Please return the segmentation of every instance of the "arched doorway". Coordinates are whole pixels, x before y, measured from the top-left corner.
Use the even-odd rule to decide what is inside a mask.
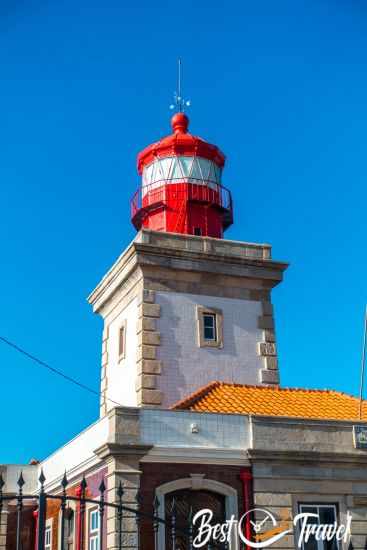
[[[159,504],[158,516],[169,523],[173,498],[175,498],[177,518],[177,521],[184,523],[186,520],[185,530],[187,530],[188,522],[188,518],[191,506],[194,513],[202,509],[207,508],[213,511],[213,518],[212,523],[221,523],[234,517],[236,520],[238,517],[238,502],[236,489],[219,481],[207,479],[202,474],[192,474],[191,478],[183,478],[169,482],[157,487],[156,494]],[[158,550],[171,550],[172,546],[171,542],[167,536],[168,527],[166,528],[164,524],[160,524],[158,531]],[[228,550],[239,550],[239,541],[236,533],[232,532],[231,538]],[[182,550],[188,550],[188,545],[187,540],[176,544],[176,548]],[[222,542],[222,546],[213,547],[219,549],[226,548]]]

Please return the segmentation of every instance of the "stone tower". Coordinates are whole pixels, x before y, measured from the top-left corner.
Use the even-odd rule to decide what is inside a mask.
[[[287,264],[272,260],[270,245],[224,240],[223,233],[232,222],[232,200],[230,191],[222,186],[221,179],[225,158],[218,148],[188,133],[188,118],[182,113],[177,113],[172,120],[173,133],[143,150],[138,157],[138,170],[142,177],[142,184],[132,200],[132,221],[139,232],[88,298],[94,310],[104,318],[102,350],[101,401],[101,417],[118,403],[124,406],[156,406],[166,408],[214,380],[254,385],[277,385],[279,381],[271,291],[281,280]]]

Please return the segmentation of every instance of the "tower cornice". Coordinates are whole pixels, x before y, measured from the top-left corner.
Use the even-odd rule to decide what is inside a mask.
[[[113,297],[120,287],[129,280],[130,284],[134,281],[133,272],[136,279],[143,276],[142,270],[160,269],[174,272],[173,278],[177,276],[177,271],[206,273],[215,275],[264,281],[264,288],[269,289],[277,285],[283,278],[282,274],[288,268],[288,263],[271,259],[271,245],[228,240],[162,232],[142,229],[119,257],[89,296],[88,301],[93,307],[94,312],[99,312]]]

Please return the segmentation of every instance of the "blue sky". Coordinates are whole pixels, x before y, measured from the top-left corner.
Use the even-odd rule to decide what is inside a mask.
[[[366,301],[366,245],[367,9],[361,0],[260,1],[140,2],[81,0],[2,0],[0,8],[0,172],[1,298],[0,333],[61,370],[98,390],[99,383],[101,320],[94,316],[85,298],[136,232],[129,221],[129,199],[139,182],[135,167],[136,153],[169,130],[169,106],[175,86],[177,56],[183,57],[186,96],[192,99],[190,130],[219,145],[228,157],[223,183],[233,191],[236,223],[227,233],[226,238],[273,243],[273,258],[291,262],[284,282],[274,293],[282,385],[358,392],[364,305]],[[47,372],[0,343],[1,387],[1,415],[0,462],[19,462],[44,457],[98,417],[98,399]]]

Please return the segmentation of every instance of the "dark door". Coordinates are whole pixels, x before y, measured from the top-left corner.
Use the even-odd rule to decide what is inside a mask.
[[[191,512],[192,518],[198,512],[203,509],[210,509],[213,514],[212,524],[221,524],[225,522],[225,496],[209,491],[195,491],[188,489],[183,489],[167,494],[165,498],[165,516],[167,521],[166,530],[166,550],[172,550],[172,540],[170,526],[171,524],[173,499],[175,499],[176,513],[176,527],[177,531],[176,540],[176,550],[187,550],[189,547],[187,535],[181,533],[180,530],[187,532],[189,528],[189,518]],[[225,544],[211,540],[210,543],[212,549],[222,549],[226,548]],[[193,535],[194,539],[196,535],[194,527]]]

